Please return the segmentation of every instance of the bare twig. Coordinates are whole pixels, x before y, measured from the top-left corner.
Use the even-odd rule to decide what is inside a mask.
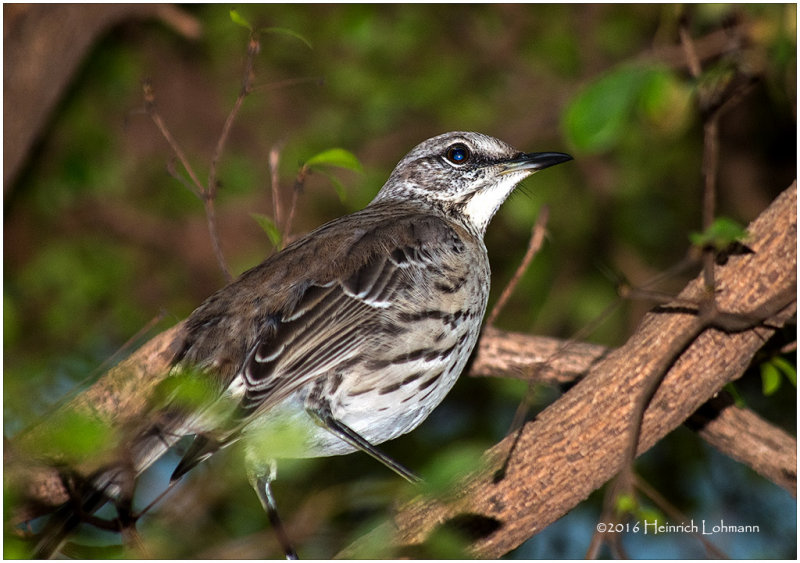
[[[489,316],[487,322],[487,326],[493,326],[499,314],[516,288],[522,276],[528,268],[533,259],[540,249],[543,243],[546,232],[546,228],[549,217],[549,207],[545,205],[542,208],[532,229],[528,247],[522,261],[498,299]]]
[[[203,27],[199,20],[185,11],[175,6],[168,4],[155,5],[156,13],[162,21],[178,33],[189,39],[198,39],[202,36]]]
[[[752,31],[752,26],[745,23],[740,23],[730,28],[714,30],[703,36],[698,38],[693,41],[695,56],[694,60],[700,64],[704,61],[716,58],[732,50],[731,35],[745,36]],[[656,47],[641,54],[638,59],[646,63],[653,61],[678,69],[689,68],[690,75],[692,73],[684,45],[665,45]]]
[[[178,172],[175,166],[175,158],[171,158],[168,162],[166,166],[167,171],[170,176],[178,181],[192,193],[196,195],[200,199],[202,199],[202,194],[198,193],[194,185],[188,180]]]
[[[703,167],[704,184],[702,218],[702,228],[704,232],[712,226],[716,212],[716,180],[719,157],[718,126],[718,119],[719,113],[715,112],[704,124],[704,142]],[[706,289],[709,293],[713,293],[715,286],[714,276],[715,258],[716,249],[710,247],[703,250],[703,270]]]
[[[281,224],[282,214],[282,210],[280,200],[280,188],[279,167],[281,147],[278,143],[270,149],[268,161],[269,161],[272,204],[275,223],[277,227]]]
[[[715,187],[718,162],[718,113],[706,111],[710,107],[709,100],[709,94],[706,89],[700,88],[698,101],[704,121],[704,149],[702,167],[704,182],[702,217],[702,227],[703,231],[709,228],[713,221],[716,208],[716,192]],[[701,77],[702,69],[693,40],[688,28],[688,19],[687,14],[682,15],[679,27],[679,33],[680,41],[690,73],[696,81]],[[713,293],[715,285],[714,280],[714,248],[708,248],[703,250],[703,272],[707,292]]]
[[[221,248],[216,221],[216,214],[214,204],[218,185],[217,176],[217,166],[229,137],[232,125],[241,108],[245,98],[252,90],[254,60],[260,49],[260,43],[255,32],[250,37],[245,62],[241,88],[233,107],[227,117],[214,151],[209,169],[208,184],[204,194],[203,201],[206,212],[208,228],[211,235],[214,252],[218,262],[225,276],[227,282],[232,281],[233,277],[228,266]]]
[[[177,172],[172,162],[168,166],[168,170],[172,176],[178,179],[202,201],[206,215],[207,227],[210,235],[213,252],[227,282],[232,281],[233,277],[222,250],[218,229],[215,203],[218,185],[217,173],[218,165],[230,135],[233,124],[243,104],[245,98],[252,90],[254,60],[260,49],[260,43],[257,36],[254,32],[250,37],[243,72],[242,85],[236,100],[226,119],[211,158],[207,184],[202,184],[179,145],[171,134],[156,108],[155,97],[152,86],[148,81],[143,84],[146,111],[158,128],[191,178],[193,185],[188,184]]]
[[[164,137],[183,166],[192,181],[193,185],[186,182],[177,172],[172,161],[167,165],[167,169],[171,176],[180,180],[182,184],[192,191],[202,202],[204,207],[213,250],[219,264],[228,282],[232,277],[221,249],[216,224],[216,214],[214,204],[215,190],[202,185],[181,148],[170,132],[156,108],[154,91],[150,82],[144,81],[143,87],[145,102],[145,110]],[[209,174],[210,185],[216,185],[215,172]],[[212,162],[212,170],[215,170],[215,162]],[[220,143],[217,148],[221,151]]]
[[[690,519],[673,505],[639,475],[634,475],[634,486],[640,491],[665,513],[676,522],[684,522]],[[709,557],[716,559],[728,559],[729,557],[721,550],[712,543],[703,537],[703,535],[697,532],[692,532],[692,535],[696,537],[703,545]]]
[[[223,254],[220,242],[217,228],[216,213],[213,197],[205,197],[203,201],[206,215],[208,229],[211,237],[212,247],[218,263],[224,274],[226,282],[230,283],[233,279],[232,275]]]
[[[282,239],[283,241],[287,241],[290,233],[293,220],[295,215],[298,199],[303,190],[305,180],[310,171],[307,166],[303,165],[300,169],[296,178],[293,188],[289,212],[284,228]]]
[[[696,79],[700,77],[702,70],[695,46],[688,29],[688,22],[685,14],[681,17],[681,21],[679,27],[679,35],[686,63],[692,76]]]
[[[243,73],[242,84],[238,95],[233,107],[228,115],[215,148],[211,161],[209,172],[208,188],[209,197],[213,199],[216,193],[217,183],[216,173],[217,169],[217,165],[229,137],[232,125],[242,106],[244,99],[252,91],[253,72],[254,60],[260,49],[260,44],[256,35],[251,34],[248,46]]]
[[[143,86],[145,105],[145,110],[159,130],[189,175],[194,185],[193,191],[202,201],[205,189],[195,173],[184,153],[170,132],[157,110],[154,91],[152,85],[149,81],[144,81]]]

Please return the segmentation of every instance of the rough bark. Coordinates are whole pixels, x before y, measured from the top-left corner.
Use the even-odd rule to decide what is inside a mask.
[[[495,557],[506,553],[571,509],[620,470],[633,420],[634,406],[647,380],[658,370],[675,339],[686,335],[697,324],[697,315],[682,308],[649,314],[626,344],[613,352],[598,346],[557,341],[490,330],[483,337],[472,371],[478,375],[527,377],[541,373],[554,382],[571,381],[586,374],[578,384],[524,427],[503,479],[493,479],[515,437],[508,437],[487,452],[485,469],[455,486],[453,495],[446,500],[419,498],[401,509],[396,517],[398,544],[419,544],[444,522],[467,524],[473,531],[473,551],[476,556]],[[672,365],[644,414],[637,453],[642,453],[694,413],[727,382],[740,376],[775,328],[796,312],[796,186],[791,186],[750,226],[748,244],[754,253],[733,257],[717,270],[719,309],[749,316],[771,310],[777,313],[755,328],[730,332],[709,328],[694,339]],[[183,323],[158,335],[63,408],[92,413],[112,425],[141,416],[150,390],[166,376],[168,366],[183,341]],[[742,409],[727,409],[704,423],[700,434],[769,478],[795,488],[796,441]],[[30,456],[47,427],[45,423],[6,445],[6,479],[15,479],[33,499],[28,516],[37,513],[31,506],[56,504],[65,500],[65,492],[55,472],[42,467],[34,472]],[[681,304],[699,301],[703,294],[701,279],[690,283],[678,298]],[[752,443],[766,444],[752,460],[745,455],[743,435]]]
[[[722,453],[746,465],[796,497],[797,442],[795,438],[749,409],[735,406],[729,394],[720,393],[705,404],[686,421],[687,426],[697,432],[699,436]],[[469,373],[473,377],[513,377],[545,384],[573,383],[585,377],[594,364],[611,353],[611,349],[599,345],[509,332],[488,327],[483,334],[475,360]]]
[[[764,477],[788,491],[796,498],[797,490],[797,439],[786,432],[765,420],[749,409],[735,406],[729,394],[721,393],[694,414],[687,422],[688,427],[695,429],[702,438],[721,452],[747,465]]]
[[[529,423],[522,430],[502,478],[496,478],[516,436],[509,436],[486,452],[484,469],[456,484],[447,498],[417,498],[399,510],[395,518],[394,538],[398,545],[410,546],[424,542],[437,529],[451,526],[469,533],[473,556],[495,558],[507,553],[566,513],[623,468],[628,440],[634,424],[635,405],[647,383],[666,364],[669,369],[649,404],[641,421],[637,455],[643,453],[689,417],[728,382],[740,376],[772,333],[796,312],[796,184],[791,185],[750,227],[747,244],[754,253],[732,257],[725,266],[716,267],[718,309],[748,317],[770,309],[776,312],[761,326],[735,332],[706,329],[690,342],[676,360],[663,361],[675,342],[696,329],[697,315],[676,308],[673,312],[649,313],[627,343],[593,364],[587,376]],[[680,304],[700,301],[704,292],[701,277],[691,282],[679,296]],[[358,553],[359,541],[341,555]],[[791,448],[794,444],[787,441],[783,447]],[[795,450],[783,454],[797,455]]]
[[[126,4],[64,5],[4,4],[4,162],[3,171],[4,193],[7,193],[46,124],[94,42],[115,25],[127,20],[156,17],[186,37],[195,37],[201,32],[198,22],[175,7],[161,4]]]

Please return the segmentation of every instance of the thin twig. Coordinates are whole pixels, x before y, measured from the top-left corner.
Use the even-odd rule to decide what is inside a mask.
[[[170,176],[178,181],[192,193],[202,200],[203,194],[205,192],[198,193],[193,184],[178,172],[175,166],[175,160],[174,156],[166,165],[166,170]]]
[[[148,81],[143,81],[143,86],[145,105],[145,110],[164,137],[190,177],[195,187],[192,191],[202,200],[202,195],[205,190],[176,140],[172,136],[163,120],[157,110],[155,100],[155,96],[152,84]]]
[[[673,505],[639,475],[634,475],[634,486],[653,502],[660,509],[676,522],[685,522],[689,518]],[[712,543],[704,538],[703,535],[697,532],[691,532],[703,545],[709,557],[716,559],[729,559],[729,557]]]
[[[698,55],[688,29],[688,22],[684,13],[679,26],[679,33],[680,39],[687,65],[691,74],[695,79],[700,77],[702,69]]]
[[[292,197],[288,216],[284,228],[282,237],[282,241],[286,242],[288,239],[295,213],[299,196],[303,189],[305,180],[309,172],[308,166],[303,165],[298,173],[292,192]]]
[[[213,249],[219,265],[223,272],[227,281],[231,282],[233,278],[221,248],[216,220],[216,215],[214,203],[218,186],[217,175],[217,167],[230,134],[233,123],[241,108],[245,98],[252,90],[254,60],[260,49],[260,44],[256,35],[251,33],[244,68],[241,88],[233,107],[227,117],[214,151],[209,168],[208,184],[203,199],[206,212],[208,228],[211,236]]]
[[[279,166],[281,149],[281,145],[277,144],[270,149],[268,160],[270,171],[270,178],[272,203],[275,225],[279,227],[281,223],[282,215],[282,210],[280,202],[280,187]]]
[[[543,206],[532,229],[526,254],[507,285],[504,289],[489,316],[487,322],[487,326],[493,326],[496,319],[517,286],[522,276],[528,268],[534,257],[538,253],[542,246],[546,232],[546,227],[549,217],[549,206]]]
[[[226,280],[230,282],[233,278],[223,252],[218,231],[215,204],[218,185],[217,174],[218,165],[230,135],[233,123],[241,108],[245,98],[252,90],[255,56],[260,52],[260,43],[257,36],[254,32],[250,37],[243,71],[242,84],[236,100],[225,121],[210,162],[207,185],[203,186],[180,147],[172,136],[156,108],[152,85],[147,80],[143,84],[145,109],[168,143],[192,180],[192,184],[187,183],[177,172],[172,161],[167,168],[169,173],[193,192],[203,203],[213,251]]]
[[[716,181],[719,157],[718,126],[718,120],[719,112],[715,112],[707,120],[704,126],[704,141],[703,166],[704,185],[702,219],[702,228],[704,232],[710,228],[714,220],[716,209]],[[703,252],[703,265],[704,283],[707,291],[713,292],[715,287],[714,273],[716,249],[709,247]]]
[[[718,160],[718,129],[717,112],[707,112],[711,106],[708,93],[702,86],[698,94],[700,108],[704,121],[704,148],[702,168],[704,183],[702,217],[702,230],[707,230],[713,222],[716,205],[715,183]],[[685,13],[680,20],[679,31],[680,42],[691,74],[696,80],[700,78],[702,69],[693,41],[688,28],[688,20]],[[714,248],[708,248],[703,251],[703,272],[706,291],[714,292]]]
[[[224,256],[218,234],[214,201],[213,197],[206,197],[204,200],[204,206],[207,220],[207,224],[214,253],[218,263],[226,279],[227,284],[231,282],[233,278]]]
[[[238,95],[233,107],[227,117],[213,154],[209,171],[208,190],[211,198],[215,196],[217,184],[216,177],[217,165],[229,136],[233,123],[241,108],[245,98],[252,90],[253,72],[254,60],[260,49],[260,44],[256,35],[252,34],[249,41],[244,67],[241,87]]]
[[[155,102],[155,96],[152,84],[146,80],[143,85],[145,104],[145,110],[164,137],[183,166],[192,181],[192,184],[187,183],[177,172],[172,161],[167,166],[168,172],[190,190],[203,202],[213,249],[218,262],[227,280],[231,281],[232,277],[223,256],[216,227],[216,216],[213,200],[216,191],[202,185],[181,148],[170,132],[157,110]],[[216,185],[215,172],[210,172],[209,177],[210,185]],[[217,147],[220,153],[222,143],[218,143]],[[212,170],[215,170],[215,162],[212,160]]]
[[[714,30],[703,36],[693,40],[695,59],[702,67],[702,61],[717,58],[731,51],[731,43],[730,38],[732,34],[744,36],[752,32],[752,25],[740,23],[730,28]],[[687,59],[686,52],[682,45],[662,45],[642,53],[637,59],[645,63],[656,62],[677,69],[689,68],[690,64]],[[690,67],[689,72],[693,73]]]

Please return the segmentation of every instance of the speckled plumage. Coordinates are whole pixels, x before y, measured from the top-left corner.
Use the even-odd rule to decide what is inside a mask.
[[[415,429],[438,405],[456,381],[477,342],[489,292],[489,262],[482,238],[489,221],[518,182],[537,170],[570,159],[562,153],[525,154],[496,139],[478,133],[452,132],[424,141],[401,160],[373,201],[363,210],[325,224],[252,269],[205,301],[186,321],[188,337],[173,370],[208,378],[217,402],[192,412],[168,404],[134,441],[130,450],[134,473],[140,473],[185,434],[197,436],[174,475],[179,476],[229,442],[242,439],[247,443],[250,472],[258,479],[267,479],[273,458],[338,455],[362,449],[378,457],[374,446]],[[302,437],[291,444],[263,446],[261,438],[289,421],[300,427]],[[103,479],[107,492],[113,489],[117,476],[110,471]],[[409,472],[380,457],[382,461],[408,478]]]
[[[327,413],[375,446],[414,429],[438,405],[456,381],[476,343],[489,292],[489,262],[482,238],[489,221],[518,182],[536,170],[568,159],[559,153],[525,155],[499,140],[477,133],[453,132],[422,142],[400,161],[374,200],[363,210],[327,223],[252,269],[205,301],[188,319],[189,339],[180,363],[203,367],[214,374],[221,390],[239,402],[231,423],[222,428],[205,428],[203,419],[179,433],[204,431],[209,442],[194,453],[198,458],[224,443],[291,418],[303,428],[305,441],[288,452],[272,451],[273,457],[322,456],[349,453],[357,448],[320,423],[318,413]],[[463,162],[452,162],[447,153],[455,146],[465,148],[469,157]]]

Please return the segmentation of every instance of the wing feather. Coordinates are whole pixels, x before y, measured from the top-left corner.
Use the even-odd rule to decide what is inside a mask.
[[[368,353],[369,347],[364,346],[385,323],[388,308],[395,307],[399,292],[413,292],[416,297],[424,295],[431,273],[442,274],[433,258],[441,241],[435,238],[422,240],[415,239],[396,242],[384,240],[371,256],[346,276],[341,276],[334,282],[308,285],[292,310],[285,312],[275,328],[262,336],[252,349],[239,376],[245,384],[239,419],[243,425],[315,378],[342,370],[362,354]]]
[[[219,379],[226,396],[238,402],[237,411],[227,430],[220,429],[223,441],[234,439],[241,429],[252,420],[320,376],[342,373],[369,354],[377,332],[400,330],[392,323],[402,319],[402,311],[397,311],[398,301],[424,302],[436,289],[431,281],[443,275],[440,263],[443,255],[462,253],[466,238],[480,239],[436,216],[411,213],[396,217],[397,202],[385,209],[374,208],[362,218],[355,214],[327,224],[242,276],[235,284],[220,291],[194,314],[193,325],[197,327],[194,344],[185,355],[186,362],[219,367],[221,355],[226,361],[224,365],[235,365],[236,355],[241,354],[237,370],[222,374]],[[238,309],[259,311],[245,320],[231,314]],[[242,340],[230,341],[231,332],[243,332]],[[219,349],[226,340],[235,345],[228,349]]]

